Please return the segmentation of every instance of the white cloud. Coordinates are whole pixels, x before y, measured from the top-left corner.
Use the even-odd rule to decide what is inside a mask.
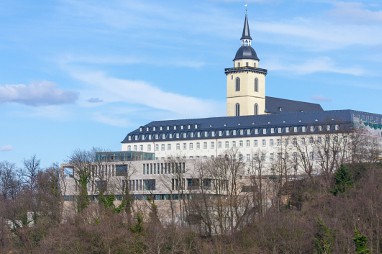
[[[196,69],[205,66],[204,62],[196,60],[173,58],[168,57],[165,62],[158,55],[158,58],[148,57],[136,57],[132,56],[128,57],[123,57],[110,55],[96,56],[91,56],[71,55],[67,54],[58,58],[58,63],[64,67],[69,64],[76,64],[107,65],[129,65],[142,64],[156,66],[171,66],[192,68]]]
[[[220,112],[222,107],[216,102],[192,97],[164,91],[144,81],[121,79],[109,76],[100,72],[79,72],[78,70],[70,72],[74,78],[86,83],[92,87],[87,91],[83,91],[83,94],[89,93],[93,95],[92,97],[97,98],[96,93],[99,93],[99,97],[102,97],[105,103],[120,102],[132,105],[138,105],[147,107],[155,111],[149,114],[156,114],[159,112],[167,112],[167,118],[176,118],[181,117],[185,118],[214,116],[224,113]],[[106,119],[98,117],[98,119]]]
[[[55,84],[47,82],[41,82],[28,85],[23,84],[19,84],[5,85],[0,86],[0,103],[10,103],[10,102],[22,104],[30,106],[36,106],[53,105],[73,103],[77,100],[78,94],[74,92],[62,90],[57,88]]]
[[[382,10],[372,10],[375,6],[372,4],[363,3],[359,2],[346,2],[342,1],[338,2],[333,1],[334,9],[329,11],[329,15],[334,18],[340,22],[364,24],[377,22],[382,23]]]
[[[288,64],[283,63],[282,65],[278,60],[269,61],[267,64],[270,70],[279,71],[284,71],[293,72],[296,74],[303,75],[316,73],[320,72],[324,72],[342,74],[357,76],[362,76],[365,72],[363,68],[358,66],[344,67],[338,66],[331,58],[327,57],[322,57],[320,58],[314,59],[299,63],[293,63],[289,62]]]
[[[99,98],[96,98],[92,97],[94,98],[89,98],[87,101],[91,103],[99,103],[103,102],[103,100]]]
[[[1,152],[5,152],[14,150],[14,147],[10,145],[3,145],[5,146],[1,146],[0,149]]]

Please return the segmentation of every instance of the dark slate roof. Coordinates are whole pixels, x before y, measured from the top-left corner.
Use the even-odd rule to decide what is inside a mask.
[[[236,138],[242,136],[250,136],[292,135],[298,133],[292,132],[288,133],[285,131],[286,127],[297,127],[300,133],[303,126],[326,126],[330,125],[331,132],[335,132],[334,125],[339,125],[338,131],[352,130],[354,123],[353,119],[355,116],[361,119],[374,119],[373,121],[382,124],[382,115],[368,113],[350,110],[335,110],[331,111],[292,112],[291,113],[232,117],[220,117],[193,119],[182,119],[176,120],[154,121],[149,123],[129,133],[121,143],[142,142],[142,141],[151,142],[155,141],[153,136],[152,141],[147,138],[150,135],[154,135],[158,134],[158,138],[154,138],[159,141],[190,140],[198,139],[223,138]],[[271,133],[270,128],[282,128],[282,133]],[[198,137],[194,134],[197,132],[207,133],[207,135]],[[234,130],[239,132],[244,129],[243,134],[234,135]],[[178,133],[182,134],[186,133],[186,136],[180,135],[177,139],[173,136]],[[220,131],[225,132],[221,137],[216,134]],[[213,131],[215,131],[215,137],[211,136]],[[316,127],[314,132],[318,132]],[[145,137],[144,141],[141,136]],[[137,139],[131,138],[136,136]],[[261,130],[265,130],[264,134]],[[172,133],[172,138],[169,137]]]
[[[244,24],[241,40],[246,39],[248,39],[252,40],[251,36],[250,35],[250,31],[248,21],[247,15],[246,13],[245,18]]]
[[[287,112],[309,112],[320,111],[322,112],[323,110],[320,104],[304,102],[278,98],[266,96],[266,111],[267,113],[276,114]]]
[[[234,60],[243,59],[253,59],[259,61],[259,59],[254,49],[250,46],[241,46],[238,50],[235,56]]]

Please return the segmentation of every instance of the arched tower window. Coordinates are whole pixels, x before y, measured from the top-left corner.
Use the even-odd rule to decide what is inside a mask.
[[[258,84],[258,78],[255,78],[254,85],[254,91],[257,92],[259,91]]]
[[[235,87],[235,91],[240,91],[240,78],[238,77],[236,78]]]
[[[254,106],[254,115],[258,115],[258,105],[257,102]]]
[[[236,116],[240,116],[240,104],[238,103],[236,103],[235,108],[235,114]]]

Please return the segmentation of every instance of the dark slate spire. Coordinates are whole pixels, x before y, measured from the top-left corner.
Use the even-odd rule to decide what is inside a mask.
[[[252,40],[251,36],[250,35],[250,31],[248,21],[247,15],[246,13],[245,18],[244,24],[241,40],[246,39]]]
[[[243,30],[242,37],[241,36],[242,45],[237,52],[235,56],[234,60],[245,59],[251,59],[259,61],[259,58],[258,58],[255,50],[251,47],[251,43],[252,39],[250,35],[250,31],[248,22],[247,13],[245,14],[245,18]]]

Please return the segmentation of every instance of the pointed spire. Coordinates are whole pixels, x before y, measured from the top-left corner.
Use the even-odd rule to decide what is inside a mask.
[[[250,31],[248,22],[247,13],[245,14],[245,18],[243,30],[241,40],[247,39],[252,40],[251,36],[250,35]]]

